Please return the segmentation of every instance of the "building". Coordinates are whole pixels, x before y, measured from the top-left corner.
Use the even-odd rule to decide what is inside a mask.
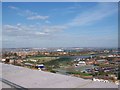
[[[108,60],[104,59],[98,59],[100,60],[96,60],[98,64],[109,64]]]

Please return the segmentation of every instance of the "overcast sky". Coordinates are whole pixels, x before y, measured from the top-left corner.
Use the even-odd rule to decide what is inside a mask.
[[[3,27],[3,47],[11,48],[22,47],[117,47],[118,45],[118,9],[117,2],[111,3],[104,3],[84,2],[77,2],[79,3],[71,2],[63,2],[59,3],[49,2],[36,2],[32,3],[28,2],[18,3],[19,2],[14,2],[8,3],[10,2],[4,2],[2,7],[3,11],[2,13],[3,15]]]

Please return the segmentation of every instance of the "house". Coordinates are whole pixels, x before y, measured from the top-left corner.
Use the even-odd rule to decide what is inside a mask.
[[[86,62],[84,61],[79,61],[79,63],[78,61],[79,65],[86,65]]]
[[[96,60],[98,64],[109,64],[108,60],[104,59],[99,59],[101,60]]]
[[[7,59],[2,59],[2,62],[5,62],[6,60]]]

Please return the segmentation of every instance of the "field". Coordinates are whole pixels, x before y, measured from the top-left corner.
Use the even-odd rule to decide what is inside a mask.
[[[59,59],[59,57],[51,57],[39,56],[35,56],[27,58],[25,62],[30,63],[36,63],[36,64],[48,62],[54,60]]]

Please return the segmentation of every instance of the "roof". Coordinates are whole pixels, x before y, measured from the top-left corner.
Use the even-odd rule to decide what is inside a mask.
[[[2,76],[3,76],[2,78],[11,82],[21,86],[25,88],[118,88],[118,86],[113,83],[107,83],[94,81],[90,80],[86,80],[84,79],[71,76],[64,75],[51,73],[50,72],[46,72],[42,71],[34,70],[22,67],[5,64],[2,64],[3,70]],[[6,86],[8,85],[3,85],[3,89]]]
[[[105,59],[100,59],[96,61],[102,62],[107,61],[106,59]]]

